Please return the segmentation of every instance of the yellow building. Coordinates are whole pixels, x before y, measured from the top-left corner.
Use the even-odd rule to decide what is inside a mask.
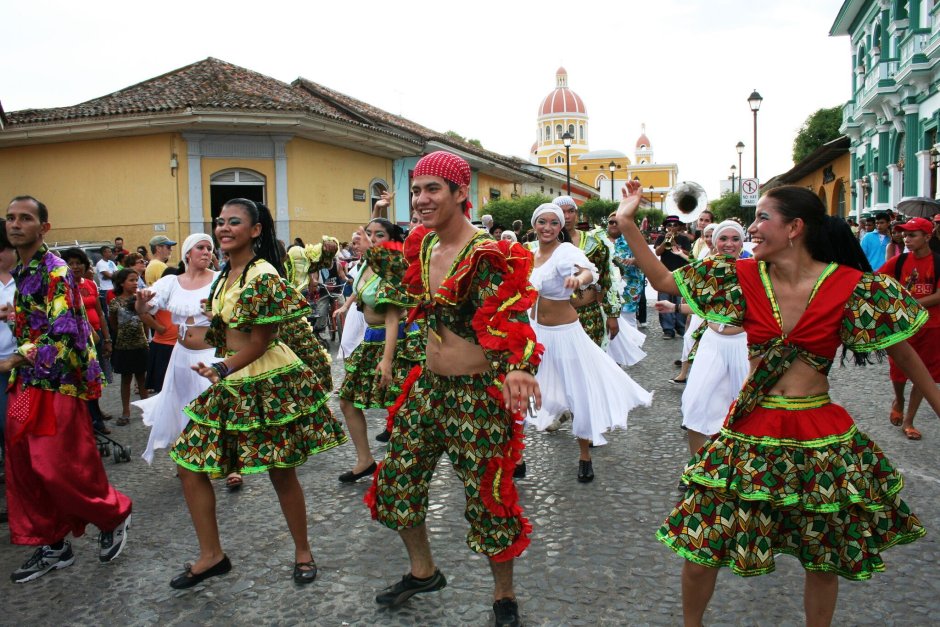
[[[487,200],[548,179],[528,164],[457,140],[300,77],[289,84],[212,57],[79,105],[49,109],[30,109],[0,114],[0,193],[6,198],[31,193],[49,205],[52,225],[48,241],[109,240],[121,235],[130,249],[145,243],[157,233],[179,242],[191,232],[207,232],[225,200],[243,196],[269,205],[281,239],[289,243],[295,236],[311,242],[328,233],[344,239],[370,218],[373,204],[384,190],[397,191],[389,218],[403,224],[410,218],[409,175],[421,155],[443,149],[457,153],[471,163],[471,200],[478,209]]]
[[[562,67],[556,71],[556,87],[541,101],[537,118],[536,141],[530,149],[530,161],[566,175],[570,159],[570,176],[581,183],[597,189],[601,198],[611,198],[619,193],[618,188],[628,179],[639,179],[652,203],[661,202],[665,194],[677,183],[678,167],[673,163],[655,163],[652,146],[643,123],[640,137],[636,140],[633,161],[622,151],[606,149],[591,151],[589,147],[589,118],[583,101],[568,85],[568,72]],[[573,183],[571,193],[577,202],[584,200]]]
[[[829,215],[846,218],[855,213],[852,209],[852,203],[855,192],[851,183],[851,166],[850,139],[844,135],[822,145],[785,173],[773,177],[760,187],[764,191],[782,185],[796,185],[805,187],[818,195],[826,208]]]

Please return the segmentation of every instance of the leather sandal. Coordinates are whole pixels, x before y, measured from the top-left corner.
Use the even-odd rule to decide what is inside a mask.
[[[907,439],[915,441],[922,439],[922,434],[915,427],[912,426],[908,427],[903,427],[902,430]]]
[[[889,419],[890,423],[894,426],[901,426],[903,421],[903,417],[902,413],[893,407],[892,408],[889,415]]]
[[[307,562],[299,562],[295,564],[293,572],[293,579],[296,584],[308,584],[313,582],[316,578],[318,571],[318,569],[313,559]]]

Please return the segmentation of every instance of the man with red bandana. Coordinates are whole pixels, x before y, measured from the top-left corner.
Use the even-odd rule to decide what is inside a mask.
[[[415,167],[412,184],[413,208],[428,232],[405,273],[405,287],[419,302],[412,316],[427,321],[426,367],[413,369],[402,387],[404,391],[392,409],[392,430],[386,456],[365,499],[377,520],[398,532],[408,551],[411,568],[404,578],[375,597],[379,605],[395,607],[415,594],[443,589],[447,582],[432,558],[425,522],[428,488],[437,460],[446,452],[465,487],[466,505],[465,516],[471,526],[466,540],[471,549],[488,557],[495,582],[494,611],[497,625],[521,625],[513,587],[513,559],[528,546],[531,527],[522,514],[512,476],[523,445],[520,420],[530,405],[541,405],[534,374],[542,351],[528,322],[527,311],[537,296],[528,281],[533,258],[520,244],[495,240],[472,225],[465,215],[471,176],[469,165],[456,155],[441,151],[424,156]]]
[[[6,474],[11,542],[38,546],[32,556],[10,576],[14,583],[24,583],[72,564],[75,558],[66,534],[82,535],[88,522],[99,528],[99,561],[110,562],[124,549],[132,501],[110,485],[95,443],[86,401],[101,396],[101,375],[80,293],[66,263],[47,249],[42,239],[50,227],[47,206],[31,196],[18,196],[10,202],[6,216],[7,238],[16,249],[20,261],[13,273],[16,283],[14,334],[18,347],[14,355],[0,361],[0,372],[16,371],[9,394],[6,436],[7,447]],[[11,309],[2,307],[0,315],[8,317]]]
[[[905,246],[909,251],[895,256],[887,261],[877,272],[896,278],[929,313],[929,318],[926,324],[908,340],[928,369],[935,382],[940,382],[940,294],[937,270],[940,266],[940,255],[931,250],[929,243],[933,230],[933,224],[927,219],[915,217],[895,227],[903,232]],[[911,440],[921,440],[921,433],[912,424],[924,394],[917,387],[912,387],[909,404],[905,413],[904,389],[908,378],[889,355],[889,376],[895,392],[895,397],[890,413],[890,421],[896,426],[900,426],[906,437]]]

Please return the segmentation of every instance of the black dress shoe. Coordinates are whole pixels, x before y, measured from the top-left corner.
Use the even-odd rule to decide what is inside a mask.
[[[391,431],[386,430],[381,433],[375,436],[375,440],[386,444],[389,440],[391,435]]]
[[[316,578],[318,570],[315,561],[311,560],[308,562],[296,563],[293,572],[293,579],[296,584],[305,584],[312,583]]]
[[[360,472],[347,471],[339,476],[339,481],[345,483],[353,483],[364,477],[371,475],[375,472],[377,465],[373,460],[372,464],[362,471]]]
[[[186,589],[194,586],[208,578],[225,574],[231,571],[232,565],[226,554],[221,561],[208,569],[200,573],[192,573],[192,564],[186,564],[184,571],[171,580],[170,586],[175,589]]]
[[[585,461],[579,459],[578,481],[583,483],[590,482],[594,479],[594,475],[592,463],[592,460]]]
[[[513,478],[518,479],[525,478],[527,470],[525,461],[523,461],[516,465],[513,474]]]

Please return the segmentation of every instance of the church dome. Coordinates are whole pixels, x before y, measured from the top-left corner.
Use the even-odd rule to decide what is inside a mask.
[[[567,71],[561,66],[556,73],[556,88],[543,99],[539,111],[539,116],[571,113],[585,115],[586,111],[584,104],[580,97],[574,92],[567,87]]]
[[[650,149],[651,145],[650,141],[645,132],[645,124],[643,124],[641,133],[640,137],[636,140],[636,149]]]

